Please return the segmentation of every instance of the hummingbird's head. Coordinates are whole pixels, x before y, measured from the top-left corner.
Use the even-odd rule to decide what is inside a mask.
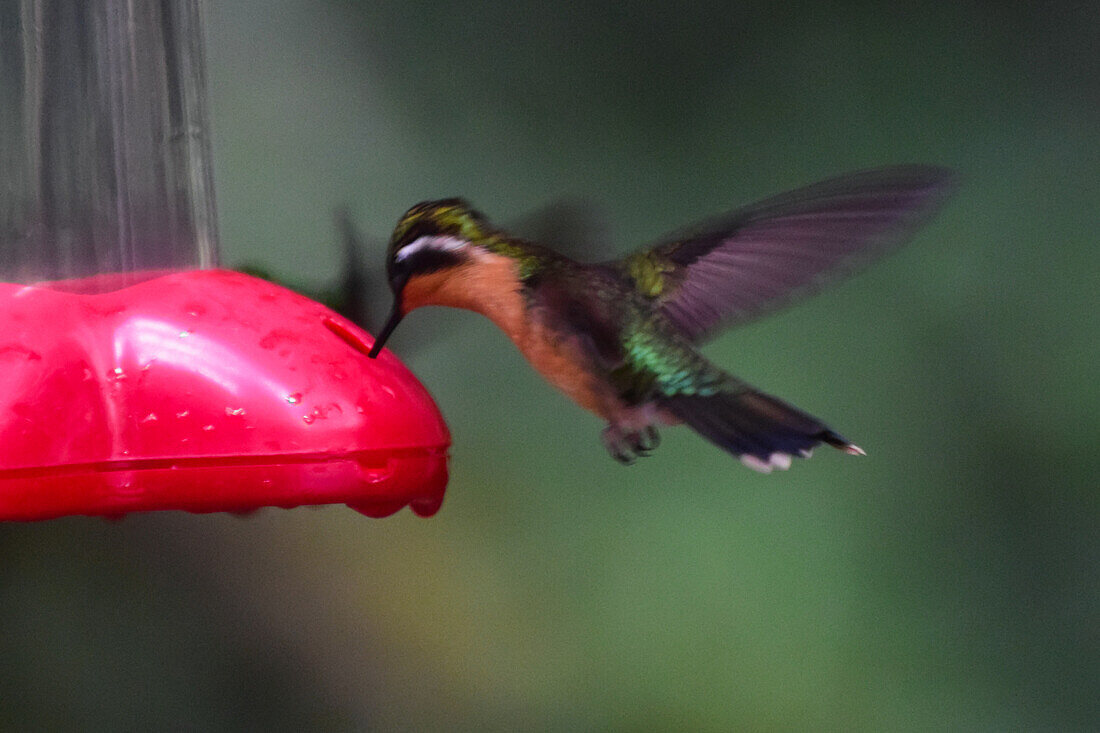
[[[419,203],[408,210],[400,219],[389,241],[386,264],[387,278],[394,296],[394,305],[389,319],[378,336],[369,354],[374,359],[405,314],[414,308],[428,303],[423,294],[433,289],[422,286],[442,282],[451,273],[470,263],[479,244],[491,236],[493,231],[484,217],[462,199],[454,198]]]

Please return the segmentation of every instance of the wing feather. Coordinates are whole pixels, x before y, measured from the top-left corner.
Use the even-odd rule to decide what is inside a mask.
[[[835,178],[758,202],[629,256],[617,264],[687,338],[700,342],[721,328],[741,324],[815,292],[907,241],[914,231],[936,211],[952,189],[953,174],[945,168],[912,165],[875,169]]]

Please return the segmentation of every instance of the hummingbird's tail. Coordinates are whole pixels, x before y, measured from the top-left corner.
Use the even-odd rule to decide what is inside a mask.
[[[865,455],[864,451],[842,437],[818,420],[777,398],[749,388],[736,392],[723,392],[712,396],[682,395],[664,399],[661,403],[663,408],[674,415],[710,441],[739,457],[743,464],[766,474],[777,468],[785,471],[790,465],[792,457],[809,457],[816,446],[825,443],[854,455]]]

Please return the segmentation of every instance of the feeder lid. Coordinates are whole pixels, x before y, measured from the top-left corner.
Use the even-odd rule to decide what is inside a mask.
[[[38,286],[0,284],[0,467],[0,520],[35,520],[74,514],[115,516],[134,511],[168,510],[247,512],[261,507],[344,503],[369,516],[386,516],[408,505],[421,516],[432,516],[441,504],[447,477],[448,431],[436,405],[420,382],[387,350],[375,361],[366,356],[374,340],[352,323],[319,304],[269,282],[226,270],[195,270],[162,275],[130,286],[102,292],[102,281],[86,289],[79,281]]]

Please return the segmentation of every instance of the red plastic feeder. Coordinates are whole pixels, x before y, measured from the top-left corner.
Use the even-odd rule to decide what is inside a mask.
[[[375,518],[408,506],[423,517],[439,510],[447,478],[448,430],[427,391],[390,352],[369,360],[372,337],[319,303],[262,280],[215,268],[217,244],[205,111],[198,1],[134,4],[120,0],[36,0],[32,3],[0,3],[0,28],[6,28],[0,60],[0,91],[17,90],[14,106],[0,112],[0,159],[6,163],[0,194],[0,520],[38,520],[74,514],[116,516],[144,510],[247,511],[266,506],[342,503]]]
[[[441,503],[447,478],[446,455],[450,439],[439,412],[421,383],[388,351],[375,361],[365,356],[374,340],[348,321],[319,304],[270,283],[237,273],[212,270],[172,274],[102,294],[76,294],[48,288],[0,284],[0,371],[5,379],[0,405],[0,519],[43,519],[72,514],[115,515],[144,510],[245,511],[264,506],[343,503],[373,518],[391,514],[408,504],[420,516],[434,515]]]

